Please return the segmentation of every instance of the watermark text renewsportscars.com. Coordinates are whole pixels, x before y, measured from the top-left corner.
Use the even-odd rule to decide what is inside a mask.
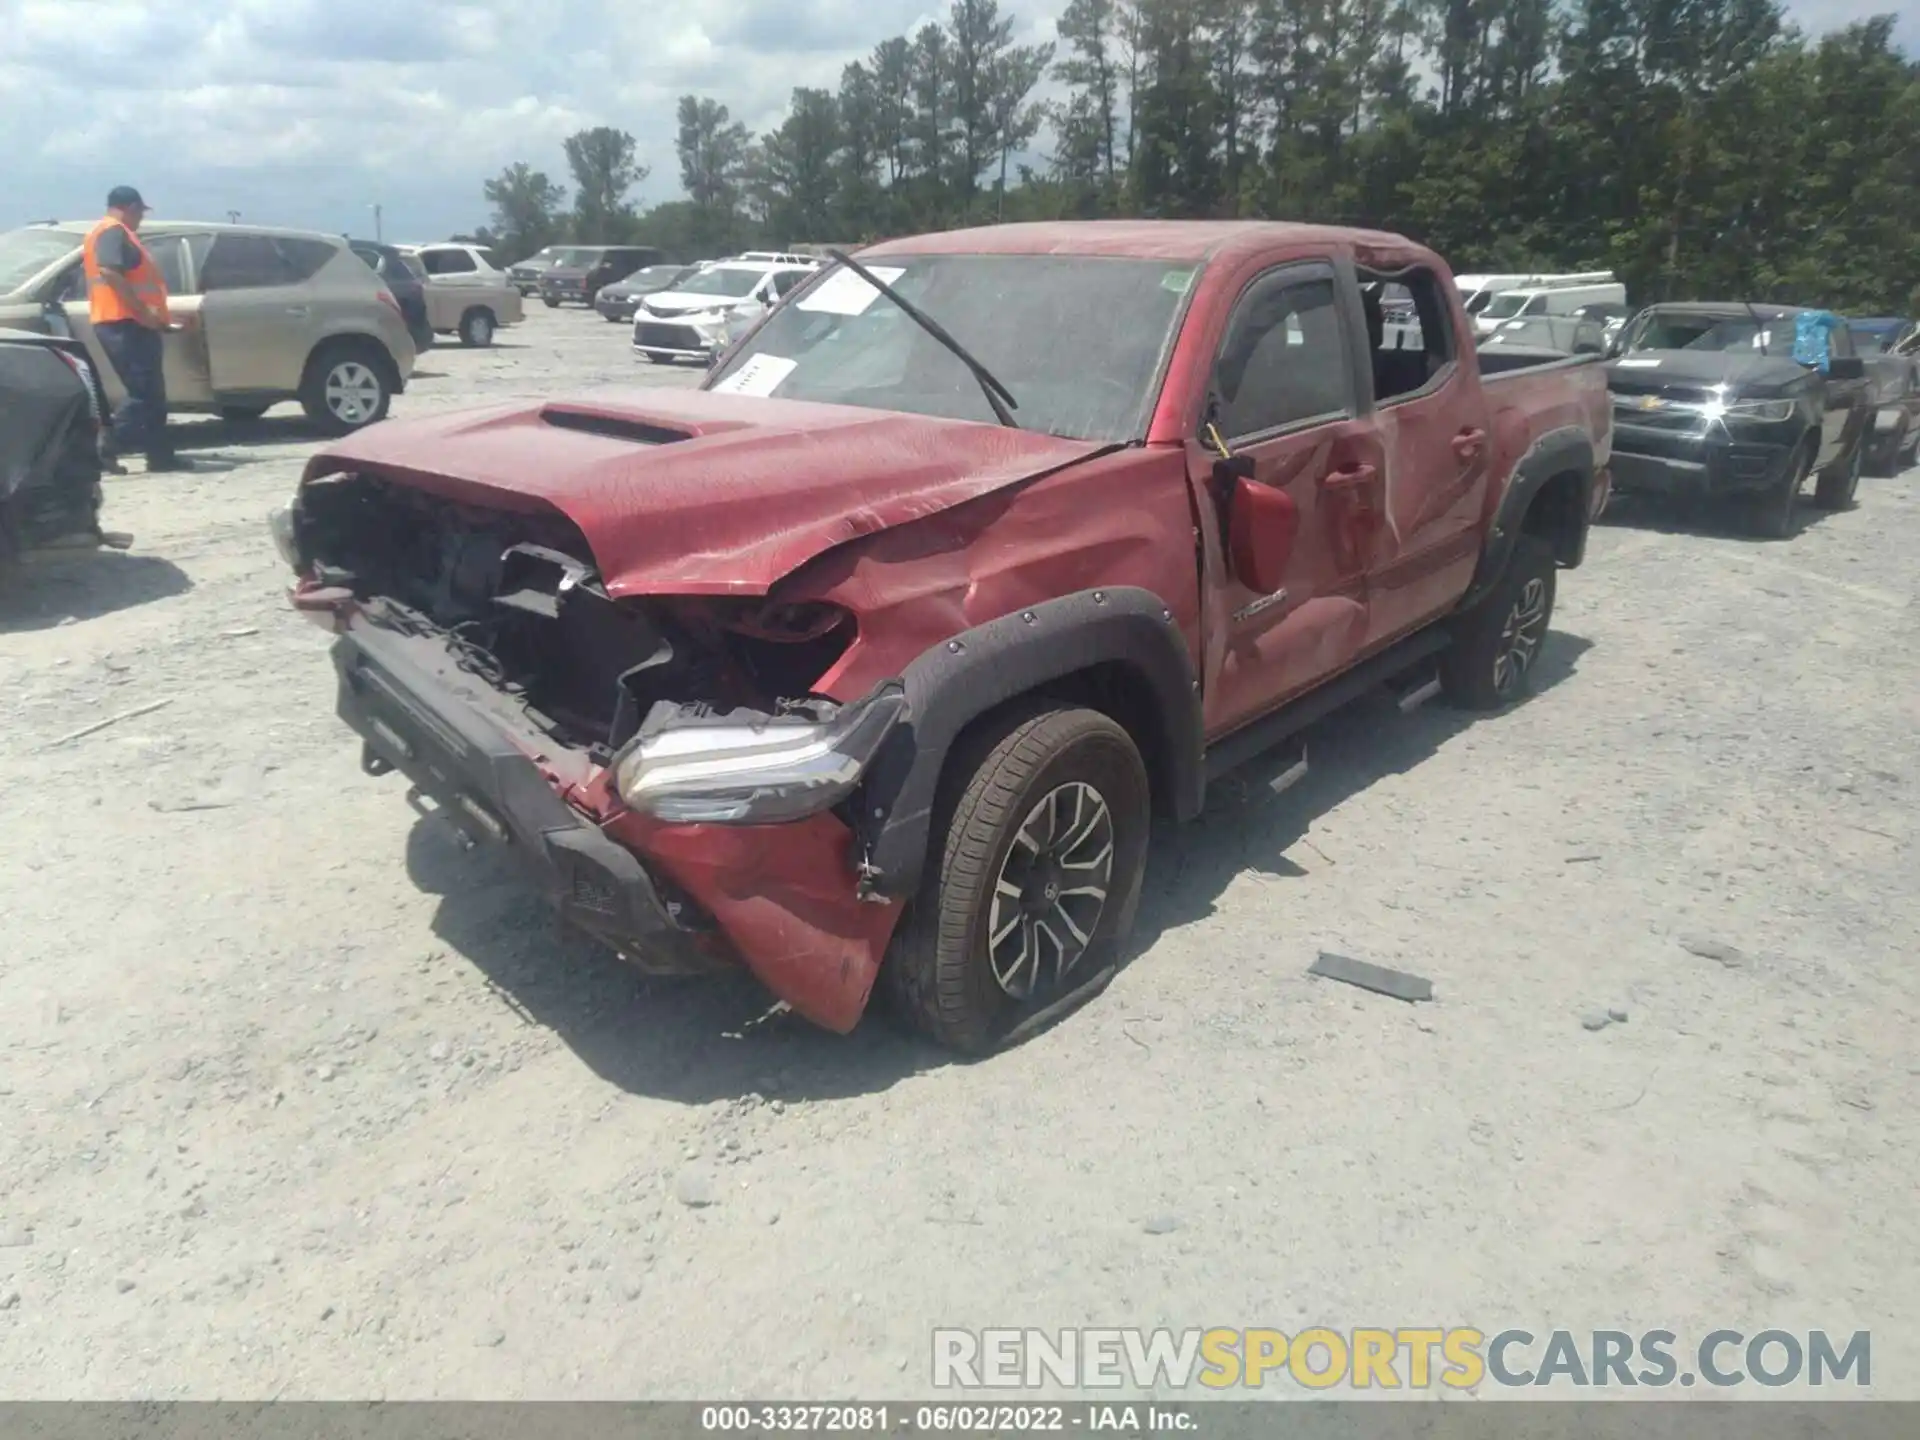
[[[937,1389],[994,1390],[1039,1388],[1232,1391],[1287,1385],[1311,1390],[1468,1390],[1483,1385],[1581,1390],[1634,1388],[1871,1385],[1871,1332],[1719,1329],[1688,1343],[1672,1332],[1481,1330],[1467,1327],[1309,1328],[1289,1334],[1276,1329],[935,1329],[932,1339],[932,1383]]]

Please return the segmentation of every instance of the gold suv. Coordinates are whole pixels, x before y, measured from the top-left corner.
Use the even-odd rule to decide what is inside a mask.
[[[254,420],[278,402],[297,399],[312,420],[330,433],[344,433],[381,419],[412,373],[416,349],[393,295],[340,238],[312,232],[177,221],[148,221],[139,236],[163,272],[177,329],[164,336],[164,370],[170,411],[210,411],[232,420]],[[0,233],[0,327],[76,335],[88,344],[114,405],[125,395],[91,333],[80,248],[91,222],[51,222]]]

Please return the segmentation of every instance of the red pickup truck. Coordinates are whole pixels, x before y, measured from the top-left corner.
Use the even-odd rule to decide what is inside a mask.
[[[825,268],[735,345],[696,392],[629,389],[382,424],[317,454],[273,532],[296,575],[292,602],[333,631],[341,716],[362,737],[364,769],[401,772],[475,838],[507,844],[562,914],[646,968],[683,970],[742,961],[798,1013],[837,1031],[854,1026],[879,980],[918,1026],[949,1046],[977,1052],[1026,1032],[1112,974],[1135,918],[1153,813],[1194,818],[1210,781],[1369,687],[1432,677],[1459,704],[1494,707],[1520,696],[1551,615],[1556,569],[1576,567],[1607,492],[1611,417],[1604,371],[1589,359],[1506,349],[1477,355],[1448,271],[1435,254],[1393,234],[1286,224],[1113,222],[1015,225],[889,241]],[[1383,309],[1410,307],[1419,322],[1384,339]]]

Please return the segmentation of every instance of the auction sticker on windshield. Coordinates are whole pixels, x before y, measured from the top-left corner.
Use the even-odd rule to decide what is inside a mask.
[[[794,359],[764,354],[757,354],[747,359],[741,366],[712,387],[714,393],[731,393],[767,398],[795,368],[797,363]]]
[[[842,268],[829,276],[795,303],[802,310],[852,316],[862,314],[881,293],[852,269]],[[903,267],[868,267],[872,274],[884,283],[890,285],[904,273]]]

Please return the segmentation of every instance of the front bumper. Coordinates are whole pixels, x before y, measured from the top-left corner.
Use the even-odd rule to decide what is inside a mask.
[[[636,319],[631,348],[638,354],[648,355],[663,354],[678,359],[708,360],[726,345],[724,325],[704,328],[682,322],[661,320],[639,314]]]
[[[543,299],[567,302],[586,302],[590,298],[585,282],[580,280],[543,280],[539,286]]]
[[[1777,440],[1757,441],[1722,433],[1682,432],[1632,424],[1616,418],[1610,464],[1614,490],[1698,498],[1765,492],[1781,483],[1795,456],[1798,431]]]
[[[405,658],[403,641],[374,629],[354,628],[338,636],[331,651],[339,677],[338,714],[363,740],[362,767],[374,775],[397,769],[440,806],[474,840],[504,845],[514,851],[525,873],[560,915],[648,968],[676,972],[710,970],[727,957],[711,948],[712,933],[692,924],[691,906],[665,899],[642,863],[561,798],[553,784],[497,724]]]
[[[496,720],[433,673],[436,641],[403,637],[335,610],[333,656],[339,676],[338,714],[363,740],[363,767],[375,774],[398,769],[477,841],[505,845],[559,915],[648,970],[675,973],[704,972],[738,959],[796,1012],[832,1031],[849,1031],[859,1021],[902,908],[898,902],[864,902],[856,895],[852,831],[831,811],[779,825],[665,824],[615,804],[606,771],[576,786],[541,764]],[[302,608],[333,611],[332,602]]]
[[[608,319],[623,322],[631,322],[637,312],[639,301],[637,297],[610,298],[603,290],[594,300],[594,308]]]

